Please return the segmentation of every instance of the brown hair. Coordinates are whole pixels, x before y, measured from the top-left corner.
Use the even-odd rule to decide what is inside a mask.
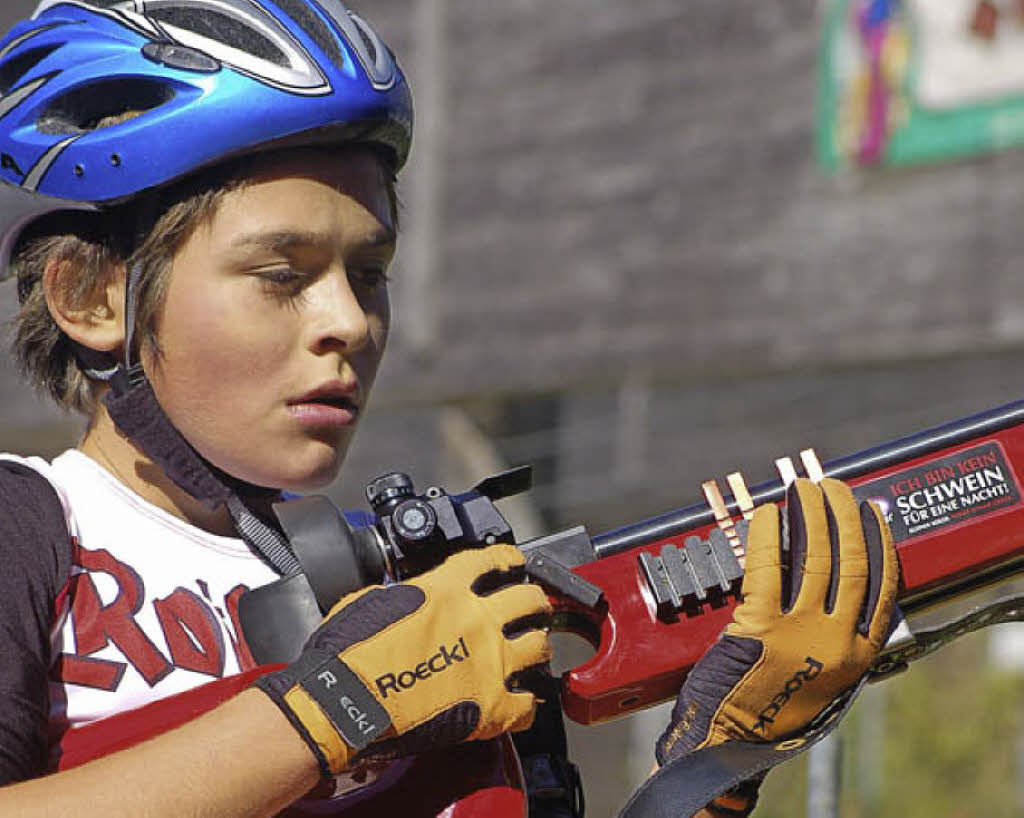
[[[51,396],[61,407],[89,414],[95,409],[99,383],[87,376],[71,339],[61,330],[49,312],[42,280],[48,264],[68,265],[75,273],[57,277],[62,299],[72,308],[88,303],[112,278],[140,264],[135,331],[140,342],[158,350],[154,333],[155,319],[164,297],[171,261],[185,239],[205,220],[210,219],[229,188],[202,191],[170,204],[138,242],[133,241],[139,219],[138,213],[121,206],[99,214],[63,213],[39,221],[22,237],[12,257],[11,271],[17,278],[21,307],[13,322],[12,348],[21,372],[34,387]]]
[[[204,171],[160,192],[136,197],[124,204],[95,213],[63,212],[39,219],[21,236],[12,256],[11,273],[16,277],[21,308],[13,321],[12,349],[22,374],[35,388],[51,396],[62,408],[92,414],[102,383],[89,377],[71,339],[59,328],[49,311],[42,281],[48,264],[68,265],[75,274],[59,276],[60,295],[70,307],[86,304],[114,277],[138,266],[140,272],[136,295],[135,335],[138,344],[160,355],[155,332],[156,319],[166,294],[168,275],[175,255],[194,230],[212,218],[225,195],[244,186],[256,160],[250,157]],[[381,165],[391,204],[392,216],[397,229],[398,203],[391,163],[382,158]]]

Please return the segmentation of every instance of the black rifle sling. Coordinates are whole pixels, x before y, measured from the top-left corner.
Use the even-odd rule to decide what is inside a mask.
[[[773,742],[758,743],[734,741],[704,748],[677,758],[662,767],[637,790],[620,813],[619,818],[690,818],[714,799],[750,779],[799,754],[828,735],[839,723],[853,702],[868,677],[866,675],[858,685],[840,696],[821,712],[807,729],[797,736]]]

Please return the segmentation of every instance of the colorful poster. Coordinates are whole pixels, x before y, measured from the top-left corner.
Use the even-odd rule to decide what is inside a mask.
[[[834,171],[850,167],[897,166],[947,160],[1024,144],[1024,0],[829,0],[824,21],[818,123],[818,148],[823,165]]]

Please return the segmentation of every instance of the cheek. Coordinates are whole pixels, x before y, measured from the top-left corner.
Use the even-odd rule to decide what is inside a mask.
[[[385,293],[382,297],[371,323],[371,335],[373,336],[375,344],[381,353],[383,352],[389,336],[391,323],[391,309],[389,296]]]
[[[387,343],[390,331],[390,303],[386,293],[377,300],[366,305],[370,339],[368,343],[360,353],[354,357],[353,364],[356,368],[365,389],[369,389],[373,383]]]
[[[204,292],[199,288],[183,288],[168,294],[161,321],[157,328],[157,338],[162,354],[151,375],[165,408],[178,415],[178,422],[216,412],[234,416],[259,404],[251,393],[255,384],[267,384],[270,369],[285,355],[286,344],[279,334],[266,332],[266,323],[236,299],[219,297],[215,289],[207,287]]]
[[[286,316],[275,315],[272,322],[264,304],[247,292],[245,286],[210,287],[180,288],[178,292],[170,292],[165,306],[163,326],[158,327],[157,338],[167,359],[197,356],[209,362],[226,364],[244,361],[247,369],[287,349]]]

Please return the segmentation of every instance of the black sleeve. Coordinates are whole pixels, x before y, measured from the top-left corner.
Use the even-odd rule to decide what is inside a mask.
[[[0,785],[35,777],[47,772],[48,681],[51,662],[50,636],[58,596],[69,580],[72,556],[71,542],[61,503],[53,487],[37,472],[20,464],[0,460]]]

